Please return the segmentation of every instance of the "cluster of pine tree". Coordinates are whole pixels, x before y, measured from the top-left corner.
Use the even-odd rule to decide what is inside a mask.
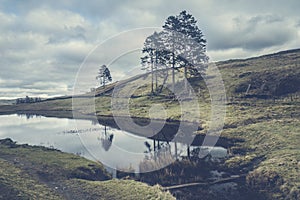
[[[40,97],[31,97],[27,96],[24,98],[19,98],[16,100],[16,104],[29,103],[41,102],[42,101]]]
[[[199,73],[204,72],[207,66],[208,61],[208,57],[206,54],[206,40],[202,32],[197,25],[196,19],[185,11],[182,11],[178,16],[171,16],[167,18],[161,32],[155,32],[146,38],[142,52],[143,54],[141,61],[143,69],[150,71],[152,75],[151,93],[159,92],[157,81],[157,76],[162,75],[164,78],[164,84],[167,79],[170,71],[172,75],[172,89],[174,92],[175,82],[175,71],[183,70],[185,78],[185,81],[187,81],[188,76],[199,75]],[[153,89],[155,85],[156,89]]]

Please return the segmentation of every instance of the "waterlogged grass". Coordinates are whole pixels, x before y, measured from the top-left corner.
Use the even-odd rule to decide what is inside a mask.
[[[16,167],[12,164],[0,158],[0,199],[62,199],[61,195],[57,194],[51,189],[44,184],[41,183],[36,180],[32,179],[30,175],[19,168]]]
[[[163,192],[159,186],[149,186],[145,184],[131,180],[111,180],[107,181],[110,177],[106,172],[101,164],[87,160],[79,156],[41,147],[34,147],[26,145],[17,145],[9,139],[1,140],[0,147],[0,199],[79,199],[169,199],[174,199],[170,193]]]
[[[83,193],[89,195],[87,196],[92,196],[93,199],[110,199],[131,200],[155,200],[159,199],[163,200],[167,200],[176,199],[168,192],[162,192],[162,188],[158,185],[150,187],[149,185],[131,180],[119,180],[115,179],[106,181],[90,181],[75,179],[67,181],[67,187],[71,187],[74,191],[75,195],[77,195],[76,192],[79,192],[78,196]]]
[[[100,163],[96,163],[75,155],[65,153],[58,151],[40,147],[33,147],[25,145],[17,146],[13,148],[1,145],[0,153],[1,151],[1,157],[14,162],[21,166],[26,165],[30,171],[31,169],[38,172],[38,176],[46,180],[58,180],[63,178],[74,177],[90,179],[94,179],[103,180],[108,179],[110,176],[105,172],[104,168]]]
[[[240,169],[244,167],[246,168],[250,166],[253,168],[252,171],[248,177],[248,182],[250,186],[259,190],[267,192],[271,198],[283,199],[287,197],[291,199],[299,199],[300,189],[300,150],[299,146],[300,136],[300,123],[299,119],[280,118],[282,119],[275,119],[265,122],[261,122],[244,126],[229,130],[226,130],[224,134],[229,135],[234,135],[245,139],[245,143],[242,143],[240,148],[242,148],[250,150],[243,155],[240,155],[226,161],[227,166],[232,169]],[[256,159],[258,158],[263,158],[260,160]]]
[[[225,123],[225,127],[237,127],[264,121],[268,121],[272,119],[286,119],[299,118],[300,116],[298,111],[300,108],[300,98],[293,101],[290,101],[288,97],[283,101],[278,101],[274,102],[273,100],[257,100],[259,99],[251,100],[252,99],[246,100],[238,100],[231,104],[226,107],[227,110]]]

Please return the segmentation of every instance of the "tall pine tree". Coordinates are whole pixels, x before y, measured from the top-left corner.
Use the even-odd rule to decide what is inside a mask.
[[[154,84],[155,86],[155,91],[157,91],[158,87],[158,76],[160,72],[157,71],[161,70],[165,64],[165,63],[167,59],[165,55],[165,50],[164,43],[165,45],[164,38],[164,33],[162,32],[156,33],[158,32],[154,32],[154,33],[145,39],[143,50],[142,48],[143,57],[141,57],[142,69],[147,70],[151,72],[151,93],[154,94]]]
[[[113,81],[112,80],[112,79],[110,71],[106,66],[107,65],[102,65],[99,70],[98,74],[99,75],[95,78],[100,81],[100,85],[102,85],[105,89],[106,83]]]
[[[204,71],[205,67],[204,63],[208,62],[208,58],[206,54],[206,41],[202,32],[198,27],[196,19],[185,11],[182,11],[178,16],[172,16],[168,17],[163,27],[168,34],[169,35],[166,46],[171,53],[172,82],[173,88],[174,90],[175,80],[175,69],[184,68],[185,81],[187,79],[187,75],[188,71],[192,74],[198,71]],[[187,85],[187,83],[184,84]]]

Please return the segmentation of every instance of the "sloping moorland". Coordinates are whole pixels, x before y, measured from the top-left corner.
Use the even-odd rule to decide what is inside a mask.
[[[225,162],[224,167],[230,170],[248,174],[246,179],[248,186],[265,195],[270,199],[300,199],[300,149],[299,145],[300,139],[300,96],[300,50],[298,49],[248,59],[230,60],[216,63],[222,75],[226,91],[227,98],[225,123],[222,137],[235,141],[239,141],[228,147],[230,152],[234,155]],[[166,110],[167,116],[169,122],[180,120],[181,115],[178,101],[168,98],[169,92],[166,88],[162,88],[160,94],[156,96],[150,96],[149,73],[146,78],[142,77],[126,84],[129,92],[137,80],[140,86],[130,100],[130,114],[137,118],[148,118],[151,105],[158,102],[163,105]],[[22,104],[11,106],[0,106],[1,114],[16,113],[35,113],[49,116],[66,117],[72,117],[72,98],[54,99],[32,104]],[[95,99],[78,97],[81,107],[76,111],[82,114],[94,114],[93,105],[96,105],[96,113],[100,121],[112,124],[111,112],[110,93],[104,89],[98,88]],[[202,77],[195,77],[188,79],[199,97],[201,127],[197,134],[204,134],[210,121],[210,97]],[[0,161],[4,165],[10,165],[5,161]],[[176,80],[181,80],[179,75]]]

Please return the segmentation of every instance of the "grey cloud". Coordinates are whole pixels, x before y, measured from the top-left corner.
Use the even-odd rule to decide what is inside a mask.
[[[21,80],[5,79],[0,79],[0,84],[2,88],[11,88],[18,87],[21,83],[22,85],[22,81]]]
[[[96,21],[104,19],[112,15],[116,14],[122,5],[130,5],[134,6],[135,2],[127,0],[119,1],[93,0],[87,1],[75,1],[63,0],[59,2],[54,1],[50,0],[41,1],[31,0],[26,1],[10,0],[5,0],[2,5],[2,9],[3,9],[15,12],[21,15],[25,15],[34,9],[39,9],[43,10],[44,9],[65,10],[69,10],[75,13],[79,13],[83,16]]]
[[[65,88],[66,86],[67,85],[62,82],[50,82],[41,81],[37,82],[34,82],[22,85],[21,86],[20,88],[28,89],[39,90],[43,91],[46,90],[54,90],[54,91],[60,88]]]
[[[238,26],[242,26],[246,27],[244,31],[244,32],[254,30],[258,28],[260,27],[258,26],[268,25],[276,23],[284,22],[284,18],[280,16],[276,15],[271,15],[267,14],[269,15],[258,15],[254,16],[247,20],[241,20],[238,18],[233,19],[236,21]],[[244,25],[241,25],[242,24]]]
[[[238,48],[242,48],[250,50],[259,50],[270,47],[275,46],[279,46],[288,42],[292,40],[296,39],[296,27],[292,26],[289,20],[279,16],[273,15],[257,15],[259,16],[254,16],[248,19],[240,18],[235,18],[231,19],[233,23],[232,27],[224,31],[220,30],[215,32],[208,37],[214,37],[214,40],[211,40],[210,47],[213,50],[219,49]]]
[[[86,30],[81,26],[78,25],[74,27],[67,27],[67,25],[64,29],[66,30],[62,32],[62,33],[50,36],[48,42],[48,44],[67,43],[65,42],[74,41],[86,41],[86,37],[85,34]]]
[[[133,0],[119,1],[102,1],[93,0],[85,2],[64,0],[59,2],[50,0],[42,1],[27,0],[29,1],[3,0],[0,6],[0,68],[1,72],[0,77],[1,88],[0,95],[11,95],[22,96],[27,93],[42,94],[62,94],[70,92],[78,69],[85,57],[97,44],[104,41],[111,36],[123,31],[134,28],[154,26],[161,27],[168,16],[177,14],[184,8],[196,17],[199,25],[208,41],[208,48],[215,60],[249,56],[296,46],[299,40],[297,33],[299,29],[299,13],[300,1],[292,0],[287,3],[276,0],[271,2],[266,0],[252,1],[239,0],[209,1],[162,1],[158,0],[146,1]],[[117,71],[115,77],[120,77],[130,70],[130,66],[135,66],[137,62],[128,55],[128,59],[120,60],[125,62],[116,62],[114,67]],[[107,62],[105,55],[98,55],[90,60],[95,69],[101,64]],[[115,55],[117,51],[113,51],[108,47],[106,53]],[[116,50],[125,43],[113,46]],[[60,83],[62,87],[54,83]]]

